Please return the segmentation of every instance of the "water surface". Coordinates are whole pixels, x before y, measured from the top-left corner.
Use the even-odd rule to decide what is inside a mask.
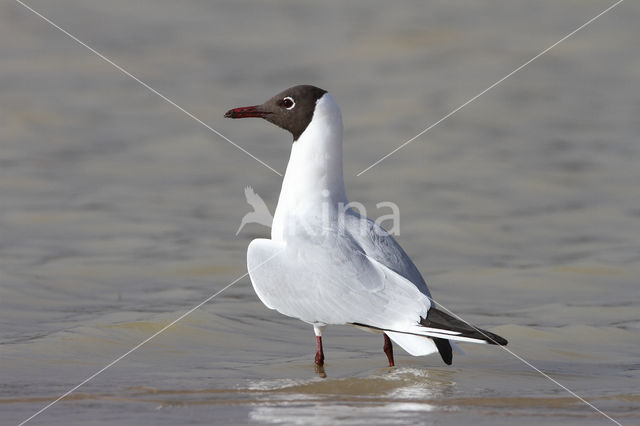
[[[294,83],[311,83],[330,90],[342,108],[345,122],[345,174],[350,198],[364,203],[374,217],[378,201],[394,201],[401,210],[400,242],[424,274],[436,299],[466,319],[507,338],[511,350],[624,424],[639,423],[640,181],[639,4],[627,1],[375,168],[356,178],[357,173],[611,4],[599,1],[348,2],[209,2],[33,0],[29,4],[281,172],[285,169],[290,142],[286,133],[259,120],[238,122],[221,118],[229,107],[256,104]],[[266,228],[253,224],[234,235],[248,208],[242,189],[251,184],[273,210],[282,179],[12,1],[0,5],[0,93],[0,416],[3,424],[16,424],[246,272],[245,253],[249,240],[269,234]],[[502,349],[468,344],[449,368],[436,356],[413,358],[397,350],[397,368],[387,369],[381,338],[345,326],[327,329],[325,379],[313,367],[314,337],[309,326],[264,308],[246,278],[33,420],[30,424],[465,424],[608,424],[606,419]]]

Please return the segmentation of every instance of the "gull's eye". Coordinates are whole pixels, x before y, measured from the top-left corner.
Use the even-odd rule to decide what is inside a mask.
[[[295,101],[290,97],[284,97],[286,98],[282,99],[280,103],[282,107],[283,107],[288,110],[290,110],[294,108],[295,106]]]

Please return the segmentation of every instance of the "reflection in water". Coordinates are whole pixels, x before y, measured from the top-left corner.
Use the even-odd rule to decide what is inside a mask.
[[[333,425],[337,424],[352,425],[368,425],[372,424],[383,425],[408,424],[423,412],[431,411],[432,407],[428,404],[396,402],[375,404],[341,403],[322,401],[323,402],[296,405],[292,404],[282,404],[270,406],[257,406],[249,414],[251,420],[262,423],[277,424],[312,425]],[[432,424],[426,417],[420,424]]]
[[[315,371],[318,376],[322,378],[326,378],[327,376],[326,372],[325,371],[324,365],[321,365],[315,364]]]
[[[377,374],[364,378],[329,379],[301,384],[284,384],[281,380],[263,381],[252,385],[278,395],[278,398],[268,397],[261,398],[263,403],[255,406],[250,413],[250,418],[255,421],[267,423],[306,424],[318,425],[325,424],[402,424],[413,418],[420,412],[434,411],[431,401],[440,399],[453,384],[447,381],[440,375],[433,375],[427,370],[408,368],[398,368],[382,374]]]

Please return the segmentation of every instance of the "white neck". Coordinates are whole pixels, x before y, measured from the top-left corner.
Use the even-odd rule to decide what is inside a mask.
[[[290,156],[272,226],[272,240],[286,240],[287,226],[295,223],[297,217],[320,215],[327,208],[332,209],[340,203],[347,203],[343,175],[342,152],[342,117],[338,106],[330,94],[326,93],[317,102],[312,120],[297,141],[293,143]]]

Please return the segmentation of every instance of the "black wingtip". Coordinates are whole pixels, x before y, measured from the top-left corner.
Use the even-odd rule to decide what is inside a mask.
[[[485,334],[487,338],[487,343],[495,345],[506,346],[509,342],[504,338],[496,334],[489,332],[485,330],[481,330],[483,334]]]
[[[432,338],[445,364],[450,365],[452,364],[452,358],[453,356],[451,344],[448,340],[440,338]]]
[[[426,327],[454,331],[458,332],[460,336],[467,337],[484,341],[489,344],[503,346],[508,344],[508,341],[502,337],[488,331],[476,327],[466,322],[452,316],[433,307],[429,310],[426,318],[421,318],[420,324]]]

